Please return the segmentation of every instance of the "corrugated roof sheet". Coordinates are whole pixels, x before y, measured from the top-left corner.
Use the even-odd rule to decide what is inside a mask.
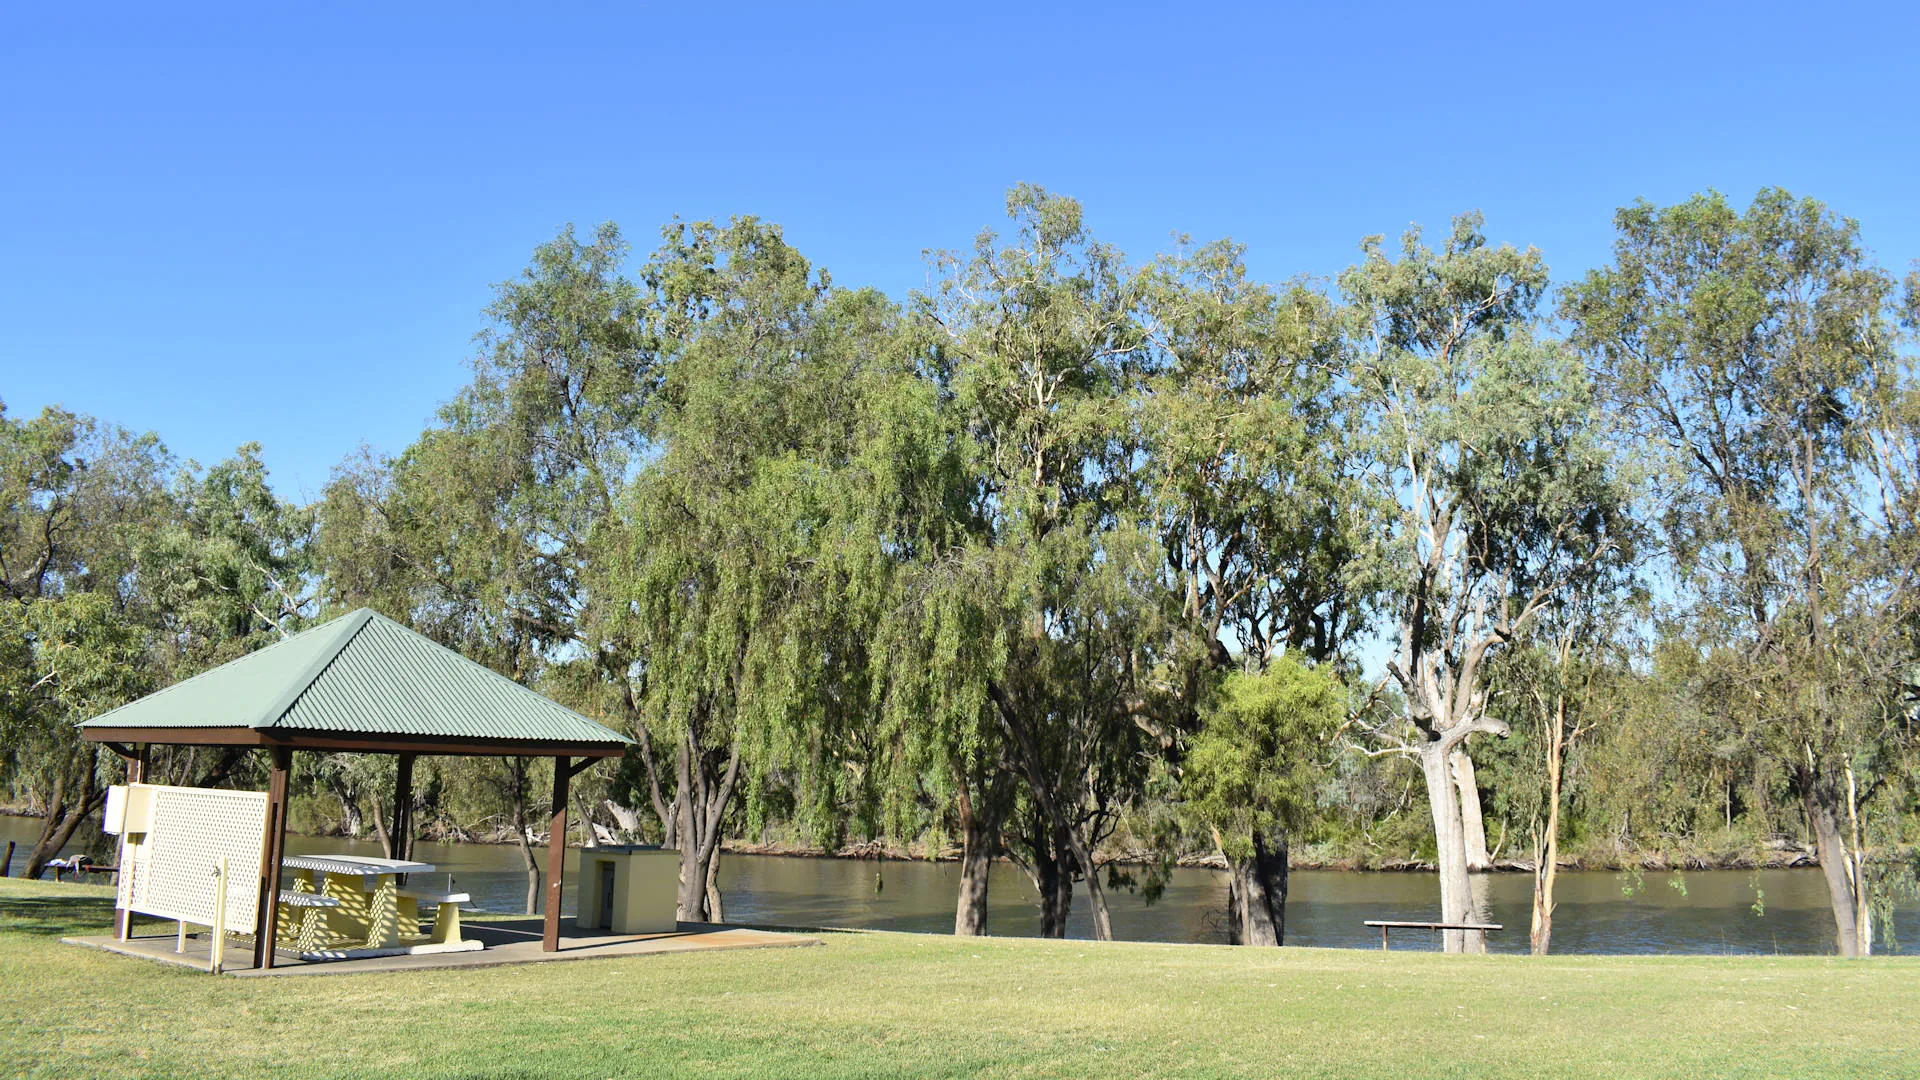
[[[368,609],[362,609],[184,681],[84,723],[90,727],[243,727],[359,734],[596,743],[628,743],[623,736]]]

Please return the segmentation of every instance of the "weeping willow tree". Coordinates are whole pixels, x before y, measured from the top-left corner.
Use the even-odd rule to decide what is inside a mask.
[[[924,632],[896,636],[928,680],[900,694],[929,708],[910,743],[925,755],[928,786],[956,807],[964,846],[957,932],[984,930],[986,861],[999,849],[1023,865],[1039,894],[1043,934],[1062,936],[1076,883],[1086,882],[1097,938],[1111,937],[1099,862],[1101,843],[1144,778],[1146,729],[1134,721],[1151,710],[1164,616],[1158,545],[1136,513],[1137,441],[1126,406],[1138,380],[1137,287],[1118,252],[1089,236],[1075,201],[1026,185],[1008,194],[1011,236],[982,232],[970,257],[942,256],[937,289],[916,302],[916,317],[932,338],[930,373],[939,383],[959,448],[966,512],[945,535],[949,545],[912,565],[905,603],[920,614]]]
[[[740,809],[757,825],[769,791],[790,800],[795,820],[818,840],[836,838],[850,809],[877,822],[880,802],[871,762],[885,755],[875,731],[874,636],[915,518],[899,511],[920,460],[907,356],[899,350],[899,313],[876,292],[839,293],[771,225],[740,218],[725,226],[704,223],[676,228],[648,271],[664,338],[673,341],[651,422],[659,453],[640,470],[623,504],[629,540],[621,583],[630,613],[621,628],[633,645],[632,682],[646,792],[663,824],[665,841],[681,850],[680,918],[717,921],[723,914],[716,879],[721,838]]]

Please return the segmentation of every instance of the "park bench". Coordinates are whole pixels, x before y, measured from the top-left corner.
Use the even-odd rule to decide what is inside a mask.
[[[428,903],[436,905],[434,925],[430,938],[432,944],[457,944],[462,942],[459,905],[470,902],[471,898],[467,892],[433,892],[414,890],[402,890],[399,895],[402,901],[411,901],[415,908],[414,925],[417,926],[417,904]]]
[[[67,872],[73,874],[76,882],[85,874],[117,874],[118,866],[97,864],[89,857],[83,854],[67,859],[52,859],[47,862],[47,867],[52,870],[54,882],[60,882],[62,873]]]
[[[1389,934],[1392,929],[1423,929],[1437,931],[1498,931],[1504,929],[1501,924],[1461,922],[1442,922],[1379,920],[1366,920],[1364,924],[1369,927],[1378,927],[1381,932],[1382,947],[1383,951],[1389,950]]]

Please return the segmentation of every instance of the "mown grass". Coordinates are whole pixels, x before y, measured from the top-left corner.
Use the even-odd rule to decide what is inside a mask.
[[[1073,1077],[1077,1076],[1324,1077],[1920,1076],[1920,960],[1787,958],[1453,957],[1412,953],[956,938],[882,933],[827,934],[825,948],[657,956],[485,969],[280,979],[224,979],[58,943],[61,934],[102,933],[110,922],[110,895],[102,888],[0,880],[0,1076],[559,1078],[664,1077]]]

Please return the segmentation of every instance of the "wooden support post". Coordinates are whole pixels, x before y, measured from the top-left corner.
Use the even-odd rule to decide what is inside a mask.
[[[136,747],[136,756],[128,762],[128,783],[144,783],[150,748],[149,744],[141,744]]]
[[[413,837],[412,793],[413,770],[415,755],[407,752],[397,756],[397,763],[393,818],[390,835],[390,843],[393,858],[404,861],[410,859]],[[405,879],[402,875],[399,883],[405,885]]]
[[[274,940],[277,928],[281,874],[285,840],[289,776],[293,753],[288,747],[273,747],[272,752],[272,769],[270,775],[267,826],[260,875],[260,894],[256,912],[254,963],[255,969],[269,969],[275,966]]]
[[[554,764],[553,814],[550,823],[548,870],[543,936],[543,951],[552,952],[559,949],[560,914],[566,846],[568,783],[571,777],[570,758],[556,756]]]
[[[15,842],[10,840],[6,845],[4,858],[0,860],[0,877],[5,877],[10,876],[10,866],[15,848]]]

